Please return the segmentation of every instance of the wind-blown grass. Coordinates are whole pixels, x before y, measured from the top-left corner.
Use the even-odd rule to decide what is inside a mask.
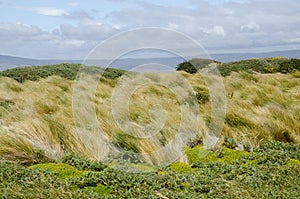
[[[0,132],[0,158],[9,160],[18,159],[25,164],[30,164],[52,160],[57,160],[66,153],[72,153],[93,159],[98,158],[94,153],[101,153],[101,151],[91,151],[77,134],[72,111],[72,88],[74,84],[73,78],[65,78],[51,75],[57,75],[57,70],[51,70],[43,79],[41,75],[39,81],[31,81],[30,78],[20,83],[11,78],[5,77],[0,77],[0,121],[1,125]],[[250,147],[256,146],[266,140],[300,143],[300,92],[300,75],[297,71],[286,74],[271,74],[247,73],[242,71],[238,73],[233,72],[230,76],[224,77],[225,88],[227,93],[227,112],[223,129],[222,136],[230,137]],[[168,143],[177,133],[182,119],[190,120],[186,118],[181,118],[181,110],[180,99],[166,87],[158,85],[146,85],[136,90],[132,96],[129,105],[129,115],[131,121],[143,126],[151,121],[152,113],[148,111],[158,103],[165,109],[166,121],[159,134],[152,140],[135,139],[125,134],[114,121],[112,113],[111,101],[112,93],[119,80],[108,77],[103,77],[97,87],[93,101],[100,127],[116,146],[122,147],[135,152],[148,153]],[[196,133],[199,140],[207,129],[210,121],[211,106],[208,92],[204,78],[199,74],[190,74],[183,72],[179,72],[191,85],[194,89],[196,98],[199,104],[200,119],[198,124],[190,124],[184,127],[186,132],[190,131]],[[154,79],[169,78],[166,74],[160,76],[149,74],[141,81],[146,82]],[[15,71],[9,70],[10,74],[20,74],[21,68]],[[180,87],[175,77],[172,82]],[[33,67],[28,71],[34,71]],[[3,71],[2,75],[8,73]],[[153,159],[148,161],[157,161]]]

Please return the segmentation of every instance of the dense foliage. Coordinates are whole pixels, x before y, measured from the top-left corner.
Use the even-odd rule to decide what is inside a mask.
[[[41,78],[45,78],[51,76],[59,76],[70,80],[74,80],[76,77],[80,69],[81,69],[85,67],[80,64],[75,64],[64,63],[55,65],[39,66],[33,66],[18,68],[9,69],[4,71],[0,72],[0,76],[4,76],[12,78],[16,80],[21,83],[22,83],[27,80],[36,81],[40,79]],[[119,69],[108,68],[103,71],[103,69],[98,67],[92,67],[94,73],[95,72],[102,73],[103,77],[105,77],[113,79],[123,75],[126,71]]]
[[[252,59],[239,61],[221,64],[219,68],[220,72],[223,76],[229,76],[231,72],[246,71],[252,72],[253,71],[263,73],[277,73],[275,72],[286,73],[291,72],[295,70],[300,70],[300,59],[293,59],[281,58],[280,57],[276,58],[254,59]]]
[[[262,145],[253,152],[246,152],[225,148],[218,152],[209,151],[205,156],[201,155],[201,150],[205,150],[200,146],[186,150],[191,166],[184,163],[172,163],[169,167],[159,168],[152,171],[137,173],[130,173],[108,167],[103,167],[102,163],[87,160],[69,155],[63,158],[64,163],[55,164],[51,163],[35,165],[28,168],[14,163],[4,162],[0,163],[0,198],[196,198],[293,198],[300,198],[300,160],[300,147],[293,144],[286,144],[278,142],[270,142]]]
[[[252,71],[263,73],[274,73],[278,72],[283,73],[287,73],[291,72],[295,70],[300,70],[300,59],[295,59],[297,58],[290,59],[282,57],[278,57],[274,58],[251,59],[233,62],[225,63],[219,63],[215,61],[207,59],[194,59],[179,64],[176,69],[179,71],[185,71],[189,73],[196,73],[200,69],[206,66],[211,63],[218,63],[219,70],[222,76],[227,76],[231,74],[231,72],[236,72],[243,71],[254,72]]]
[[[176,68],[177,71],[184,71],[192,74],[197,72],[200,69],[205,67],[211,63],[219,63],[219,62],[209,59],[194,59],[178,64],[178,66]]]

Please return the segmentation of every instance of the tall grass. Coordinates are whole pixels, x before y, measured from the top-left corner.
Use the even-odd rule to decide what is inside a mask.
[[[97,160],[101,151],[101,147],[94,146],[89,148],[88,143],[78,135],[78,131],[75,127],[72,109],[72,88],[75,81],[56,76],[52,76],[38,81],[26,81],[22,84],[10,78],[0,76],[0,158],[10,160],[17,159],[27,164],[52,160],[56,161],[65,153],[71,153]],[[254,74],[239,72],[223,78],[227,95],[227,112],[223,129],[222,136],[230,137],[240,142],[254,146],[258,145],[266,140],[271,140],[300,143],[300,75],[296,72],[288,74]],[[178,132],[185,132],[197,134],[196,138],[201,140],[209,125],[211,109],[207,87],[204,78],[199,74],[190,74],[183,72],[178,72],[193,86],[199,105],[199,117],[196,125],[192,117],[195,112],[181,113],[181,102],[175,94],[166,87],[158,85],[147,85],[137,89],[131,97],[129,105],[129,112],[130,120],[140,126],[144,126],[150,123],[155,117],[156,105],[160,104],[159,109],[164,109],[165,121],[159,133],[148,139],[138,139],[131,137],[118,126],[112,115],[112,94],[119,79],[102,78],[96,89],[95,97],[89,99],[95,106],[96,114],[99,125],[113,144],[127,150],[141,153],[146,162],[160,162],[156,153],[148,156],[142,154],[154,152],[159,148],[166,146],[170,141],[181,142],[175,138]],[[165,74],[161,75],[147,74],[141,81],[145,82],[162,78],[169,78],[173,83],[174,88],[181,92],[188,92],[181,88],[177,78]],[[166,157],[170,155],[165,151],[158,155]],[[186,126],[179,126],[182,120],[186,122]],[[83,132],[88,135],[93,132]]]

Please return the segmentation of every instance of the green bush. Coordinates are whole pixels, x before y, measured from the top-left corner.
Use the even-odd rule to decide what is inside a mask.
[[[219,63],[219,62],[209,59],[194,59],[178,64],[176,68],[177,71],[184,71],[191,74],[195,73],[200,69],[204,68],[208,65],[212,63]]]
[[[170,164],[170,168],[172,171],[184,173],[186,172],[190,172],[191,170],[190,164],[189,166],[188,164],[181,162],[175,162]]]
[[[97,161],[92,161],[87,159],[72,155],[73,154],[67,154],[62,157],[61,162],[72,166],[80,170],[100,171],[104,170],[107,166],[101,162]]]
[[[81,190],[76,190],[72,187],[70,183],[57,177],[57,174],[52,172],[48,170],[33,168],[27,168],[19,165],[15,163],[0,162],[0,198],[58,198],[96,198],[95,193],[89,192],[85,192]]]
[[[274,73],[278,72],[283,73],[287,73],[292,72],[296,70],[300,71],[300,59],[290,59],[283,57],[277,57],[273,58],[270,58],[252,59],[237,61],[235,62],[223,63],[219,65],[219,70],[222,76],[227,76],[231,74],[231,72],[238,72],[242,71],[249,72],[254,72],[252,71],[263,73]]]
[[[227,148],[234,149],[238,146],[237,142],[233,139],[228,137],[225,137],[224,142],[224,146]]]
[[[13,101],[9,100],[1,100],[0,98],[0,107],[2,107],[7,110],[9,110],[15,103]]]
[[[51,76],[58,76],[71,80],[77,79],[76,78],[79,71],[80,70],[85,67],[80,64],[61,63],[63,64],[50,65],[42,66],[30,66],[26,67],[9,69],[4,71],[0,72],[0,76],[4,76],[9,77],[14,79],[20,83],[22,83],[27,80],[36,81],[40,79],[41,78],[45,78]],[[88,71],[94,73],[102,73],[102,76],[107,78],[114,79],[124,74],[125,72],[124,70],[118,69],[108,68],[103,71],[103,68],[95,67],[88,67],[87,66],[88,70],[82,70],[84,71]]]
[[[44,164],[37,164],[30,167],[28,168],[36,169],[47,170],[57,174],[58,177],[62,179],[69,178],[73,178],[78,177],[84,174],[83,173],[83,172],[78,170],[76,168],[64,163],[58,163],[60,164],[52,163],[46,163]]]
[[[209,102],[210,98],[209,92],[208,89],[205,89],[203,88],[198,87],[194,89],[196,93],[196,98],[199,104],[204,104],[208,102]]]

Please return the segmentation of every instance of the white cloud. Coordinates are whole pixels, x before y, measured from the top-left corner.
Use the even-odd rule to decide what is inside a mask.
[[[34,11],[39,14],[43,15],[52,16],[58,16],[69,15],[69,12],[64,9],[55,8],[49,7],[40,7],[38,8],[34,8]]]
[[[224,26],[216,25],[211,29],[204,29],[204,33],[210,34],[214,35],[223,36],[225,35],[225,31],[223,27]]]
[[[99,41],[107,38],[112,35],[118,31],[118,27],[119,26],[106,23],[103,23],[88,19],[84,19],[86,20],[83,20],[76,26],[69,24],[63,24],[60,26],[60,30],[63,37],[68,39],[87,40],[94,40]]]
[[[213,29],[213,33],[216,33],[214,34],[223,36],[225,35],[225,31],[223,27],[218,25],[216,26],[214,26]]]
[[[241,26],[241,30],[251,32],[255,32],[260,30],[260,27],[256,22],[252,21],[247,24]]]
[[[0,24],[0,39],[4,39],[5,40],[8,38],[12,38],[19,37],[17,38],[24,37],[30,37],[38,35],[43,34],[43,32],[40,28],[26,24],[19,23],[13,24],[7,24],[9,23],[3,24],[4,23]]]

